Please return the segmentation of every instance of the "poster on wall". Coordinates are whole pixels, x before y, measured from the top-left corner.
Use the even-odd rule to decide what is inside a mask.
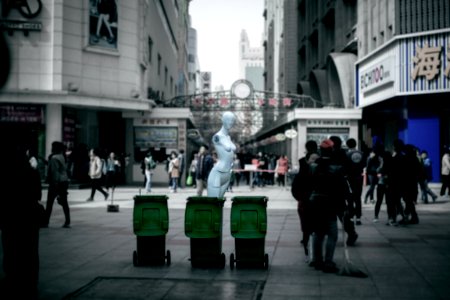
[[[89,45],[112,49],[117,49],[118,18],[117,4],[115,0],[89,0]]]
[[[135,127],[135,147],[139,147],[140,149],[159,148],[169,148],[178,149],[178,127]]]

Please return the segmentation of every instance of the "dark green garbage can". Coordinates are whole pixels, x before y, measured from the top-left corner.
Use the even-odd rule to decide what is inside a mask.
[[[190,238],[191,267],[213,267],[224,268],[226,261],[225,255],[222,251],[222,227],[224,198],[195,196],[187,199],[185,214],[185,235]]]
[[[168,197],[165,195],[142,195],[134,197],[133,224],[133,230],[137,237],[137,250],[133,252],[133,262],[134,266],[149,265],[164,265],[165,261],[170,266],[171,260],[170,251],[165,249],[165,241],[169,226],[169,218],[167,201]]]
[[[231,198],[232,203],[230,221],[230,226],[231,234],[235,239],[235,248],[236,256],[232,253],[230,256],[230,268],[234,269],[235,263],[238,268],[245,267],[259,267],[267,269],[269,261],[268,256],[265,252],[265,238],[267,230],[267,204],[268,198],[264,196],[240,196]]]

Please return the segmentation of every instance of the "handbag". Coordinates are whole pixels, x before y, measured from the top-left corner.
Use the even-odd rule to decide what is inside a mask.
[[[186,184],[187,186],[191,186],[193,184],[193,180],[192,175],[189,175],[186,180]]]

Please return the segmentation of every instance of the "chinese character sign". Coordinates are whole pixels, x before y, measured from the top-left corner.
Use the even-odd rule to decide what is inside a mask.
[[[412,79],[416,80],[418,76],[425,76],[427,80],[431,80],[436,77],[439,73],[440,67],[440,56],[442,47],[438,46],[439,47],[430,47],[425,44],[423,48],[417,47],[416,50],[416,54],[413,60],[415,65],[411,75]]]

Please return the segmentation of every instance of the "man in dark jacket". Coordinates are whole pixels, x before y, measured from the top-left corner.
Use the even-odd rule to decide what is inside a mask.
[[[343,225],[344,229],[347,234],[347,239],[346,244],[349,246],[353,246],[357,240],[358,236],[355,229],[355,224],[352,220],[353,215],[352,212],[352,206],[350,198],[351,194],[346,198],[346,202],[347,208],[338,216]],[[341,146],[342,142],[341,138],[337,136],[331,136],[330,139],[333,143],[333,151],[331,155],[332,161],[333,159],[333,164],[337,165],[341,167],[345,178],[348,179],[348,177],[350,166],[349,160],[345,151]],[[356,220],[356,223],[360,225],[361,221]]]
[[[308,246],[309,240],[312,233],[312,221],[309,207],[310,187],[310,165],[316,161],[319,156],[317,143],[313,140],[308,140],[305,145],[306,151],[306,155],[299,160],[299,172],[295,176],[292,185],[291,191],[293,196],[298,202],[297,210],[300,221],[301,230],[303,234],[301,242],[303,245],[306,257],[309,255]]]
[[[69,184],[67,171],[66,162],[64,154],[65,146],[60,142],[56,141],[52,143],[52,153],[49,159],[49,165],[48,169],[47,180],[49,185],[48,190],[46,209],[48,220],[49,221],[52,211],[54,201],[56,198],[58,203],[62,206],[65,217],[65,222],[63,225],[64,228],[70,228],[70,213],[67,196],[68,194],[68,184]]]
[[[205,146],[201,146],[199,152],[196,171],[197,190],[197,194],[198,196],[202,196],[203,191],[207,186],[207,180],[210,172],[213,167],[214,163],[212,158],[210,154],[209,155]]]
[[[356,216],[356,224],[361,226],[361,221],[360,221],[362,213],[361,203],[361,199],[363,183],[363,172],[365,165],[363,157],[363,153],[356,148],[357,143],[355,139],[351,138],[347,140],[346,144],[348,148],[347,155],[348,160],[347,171],[347,179],[349,183],[351,189],[351,193],[348,206],[351,217]]]
[[[314,234],[313,243],[313,251],[314,267],[328,273],[334,273],[338,271],[333,259],[338,235],[337,216],[342,215],[346,207],[345,202],[349,195],[348,186],[344,175],[342,166],[338,164],[332,159],[333,147],[334,143],[329,139],[325,139],[320,145],[320,151],[321,157],[316,160],[311,166],[311,194],[310,199],[311,211],[313,219],[313,230]],[[322,245],[326,235],[327,239],[325,250],[325,257],[323,257],[322,250]]]

